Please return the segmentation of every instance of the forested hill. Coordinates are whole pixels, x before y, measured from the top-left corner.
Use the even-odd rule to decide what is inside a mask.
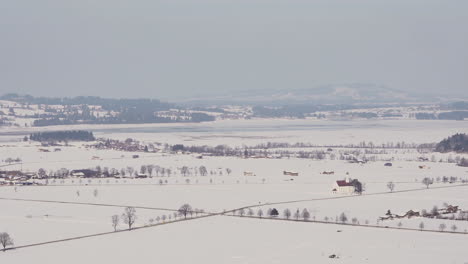
[[[0,97],[0,100],[4,100],[16,102],[22,104],[29,114],[20,117],[34,119],[33,126],[40,126],[71,125],[76,124],[132,124],[155,123],[196,122],[202,122],[215,120],[214,116],[201,111],[194,110],[153,99],[117,99],[93,97],[56,98],[36,97],[27,95],[8,94]]]
[[[176,108],[175,104],[168,103],[155,99],[122,99],[104,98],[93,96],[85,96],[56,98],[50,97],[36,97],[29,95],[7,94],[0,97],[0,99],[13,101],[26,104],[58,105],[70,106],[71,105],[100,105],[104,110],[113,111],[122,111],[131,108],[146,109],[150,109],[153,111],[164,110],[168,110],[172,108]]]
[[[464,134],[456,134],[454,135],[449,137],[443,140],[439,143],[436,146],[436,151],[439,152],[451,152],[464,153],[468,153],[468,135]]]

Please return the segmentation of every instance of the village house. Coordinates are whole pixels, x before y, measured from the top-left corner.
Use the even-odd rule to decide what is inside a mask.
[[[77,177],[90,178],[94,178],[99,176],[99,173],[96,171],[88,169],[83,169],[81,170],[72,170],[70,173],[71,176]]]

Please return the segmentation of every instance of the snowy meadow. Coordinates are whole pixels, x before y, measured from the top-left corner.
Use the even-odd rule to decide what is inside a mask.
[[[1,170],[35,173],[41,170],[52,177],[35,177],[26,185],[6,183],[0,186],[0,232],[8,232],[15,244],[0,254],[0,259],[13,263],[25,263],[36,260],[51,263],[80,263],[94,259],[104,262],[123,263],[137,259],[152,259],[167,263],[288,263],[309,261],[325,263],[468,263],[468,255],[464,249],[468,246],[468,168],[457,166],[456,161],[468,155],[455,153],[438,153],[414,147],[424,143],[435,143],[453,134],[468,131],[468,122],[383,120],[364,121],[270,120],[243,120],[193,124],[124,126],[74,126],[66,128],[92,130],[97,138],[122,142],[129,138],[141,146],[152,146],[149,151],[131,151],[91,146],[96,142],[69,142],[55,146],[46,146],[34,141],[23,141],[23,136],[35,132],[38,128],[18,128],[0,131]],[[360,194],[342,192],[336,181],[346,182],[354,178],[363,185]],[[175,149],[174,145],[218,147],[224,155]],[[131,231],[122,216],[127,208],[135,208],[135,221]],[[99,170],[100,177],[86,177],[72,171]],[[180,209],[183,204],[191,205],[187,216]],[[227,147],[235,149],[232,153],[225,151]],[[419,213],[408,217],[408,211]],[[53,131],[61,127],[48,127]],[[113,216],[119,220],[114,224]]]

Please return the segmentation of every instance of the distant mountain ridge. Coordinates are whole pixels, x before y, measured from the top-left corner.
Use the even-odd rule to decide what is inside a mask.
[[[196,98],[188,98],[179,100],[179,101],[191,103],[213,103],[226,104],[230,103],[239,104],[245,103],[246,104],[302,104],[306,103],[315,104],[356,104],[361,103],[365,104],[374,103],[397,103],[432,102],[437,103],[451,101],[460,100],[459,96],[444,95],[444,96],[427,93],[411,93],[387,87],[382,85],[353,83],[355,84],[335,84],[319,86],[314,88],[306,89],[278,90],[249,90],[229,93],[222,95],[207,95]]]

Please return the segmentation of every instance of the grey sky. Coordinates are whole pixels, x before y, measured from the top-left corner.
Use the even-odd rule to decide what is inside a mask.
[[[115,97],[142,97],[169,98],[179,95],[195,95],[200,92],[244,90],[249,89],[282,89],[307,88],[322,84],[355,82],[374,83],[409,91],[434,91],[438,90],[460,92],[468,88],[468,0],[312,0],[308,1],[294,0],[100,0],[1,0],[0,8],[0,93],[13,92],[58,96],[95,95]]]

